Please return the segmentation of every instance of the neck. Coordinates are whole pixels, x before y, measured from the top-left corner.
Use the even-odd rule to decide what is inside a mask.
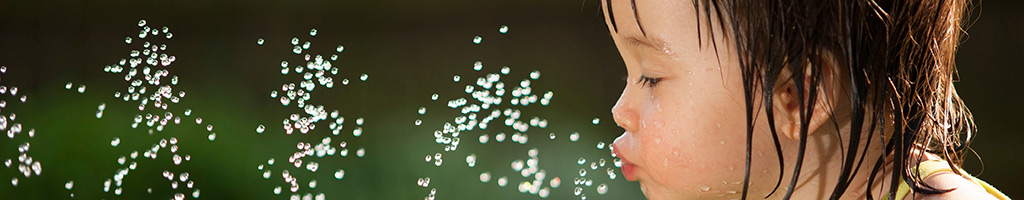
[[[834,128],[828,127],[819,128],[819,130],[832,130],[830,131],[819,131],[808,136],[807,141],[805,155],[799,179],[796,184],[792,199],[829,199],[835,189],[844,164],[849,142],[849,123],[838,128],[843,131],[837,133]],[[878,133],[874,130],[863,134],[852,165],[849,170],[852,177],[848,180],[850,184],[845,189],[840,199],[866,199],[869,194],[876,199],[881,199],[888,191],[892,174],[891,157],[884,159],[881,167],[872,181],[870,177],[876,162],[883,152],[883,145]],[[786,171],[780,193],[772,196],[781,199],[787,189],[788,182],[792,176],[792,172],[796,162],[796,153],[799,145],[798,141],[793,140],[786,147],[783,152],[790,152],[786,158]],[[867,138],[867,134],[876,134],[869,142]],[[864,144],[868,144],[866,153]],[[860,157],[864,157],[862,162]]]

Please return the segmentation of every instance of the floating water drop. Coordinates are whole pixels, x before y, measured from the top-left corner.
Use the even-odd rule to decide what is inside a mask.
[[[125,39],[125,43],[127,44],[131,44],[132,40],[132,38],[130,37],[126,37]]]
[[[365,80],[366,82],[368,78],[368,74],[364,74],[366,73],[362,74],[360,77],[360,80],[365,82]]]
[[[598,184],[597,190],[598,194],[604,195],[605,194],[608,192],[608,186],[605,184],[600,184],[599,186]]]
[[[65,86],[65,89],[70,90],[72,88],[73,84],[72,82],[68,82]]]
[[[343,179],[345,174],[345,171],[342,169],[337,170],[334,174],[334,177],[339,180]]]
[[[86,89],[86,86],[83,84],[82,84],[78,87],[77,91],[80,93],[84,93]]]
[[[598,125],[600,123],[600,119],[596,117],[592,120],[592,122],[594,125]]]
[[[147,21],[143,19],[138,22],[138,26],[141,27],[145,26],[147,22],[145,22]]]
[[[580,136],[581,135],[577,132],[573,132],[575,133],[570,134],[570,141],[575,142],[577,142],[579,140]]]
[[[472,68],[476,71],[478,71],[482,70],[483,65],[481,61],[476,61],[474,64],[474,68]]]
[[[479,178],[482,183],[486,183],[490,181],[491,177],[491,176],[490,172],[484,172],[480,174]]]
[[[432,100],[436,101],[437,99],[438,101],[439,95],[437,93],[433,93],[435,94],[432,94],[431,99]]]
[[[256,131],[258,134],[262,134],[265,130],[265,126],[261,124],[257,126]]]
[[[536,80],[540,78],[540,71],[535,70],[531,72],[529,76],[530,76],[531,79]]]
[[[112,147],[117,147],[120,143],[120,139],[118,137],[114,137],[111,141],[110,143]]]
[[[265,40],[262,38],[258,38],[257,43],[259,45],[263,45]]]
[[[503,176],[498,179],[498,185],[501,187],[505,187],[507,185],[508,179],[507,177]]]
[[[476,44],[480,44],[482,41],[482,37],[480,36],[475,36],[473,40],[473,43]]]
[[[311,29],[309,33],[311,37],[312,36],[316,36],[317,34],[317,29],[313,28],[315,29]]]
[[[507,25],[503,25],[499,28],[499,32],[503,34],[507,33],[509,28]]]
[[[477,158],[475,154],[471,154],[466,157],[466,161],[469,167],[474,167],[476,163]]]
[[[336,52],[340,53],[344,51],[344,49],[345,49],[343,45],[339,45],[336,49]]]

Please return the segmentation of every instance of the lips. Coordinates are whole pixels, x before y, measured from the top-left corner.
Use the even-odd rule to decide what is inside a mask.
[[[619,150],[618,145],[613,145],[614,151],[618,158],[620,158],[622,163],[621,170],[623,175],[626,180],[631,181],[636,181],[637,179],[635,175],[635,171],[636,165],[633,164],[628,161]]]

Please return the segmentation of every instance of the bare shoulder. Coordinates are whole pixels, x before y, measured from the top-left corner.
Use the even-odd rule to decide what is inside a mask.
[[[975,199],[979,200],[998,199],[985,191],[985,189],[971,181],[957,174],[947,171],[942,172],[938,172],[927,177],[923,181],[934,188],[941,189],[953,189],[952,191],[940,194],[916,194],[908,195],[906,199],[935,200],[958,199]]]

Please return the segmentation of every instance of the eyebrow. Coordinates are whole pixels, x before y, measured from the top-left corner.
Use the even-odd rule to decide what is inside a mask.
[[[655,52],[663,53],[668,52],[672,51],[666,46],[664,42],[658,39],[646,37],[641,37],[634,35],[629,35],[624,37],[626,44]]]

